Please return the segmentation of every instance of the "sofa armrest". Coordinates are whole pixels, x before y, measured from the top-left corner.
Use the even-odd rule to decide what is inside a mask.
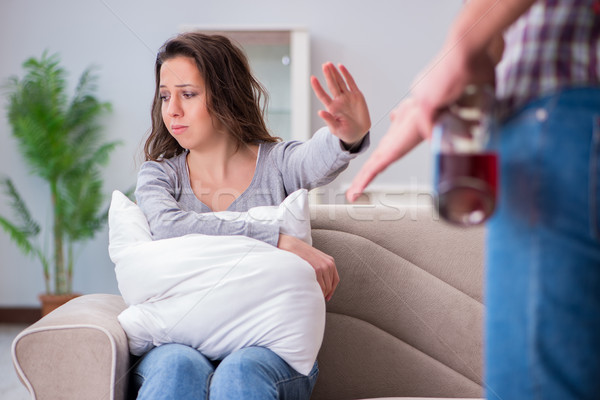
[[[117,319],[118,314],[127,307],[119,295],[95,294],[81,296],[70,301],[44,317],[20,333],[14,340],[12,346],[12,357],[17,374],[34,399],[71,399],[98,398],[116,400],[126,399],[128,381],[127,376],[130,360],[127,338]]]

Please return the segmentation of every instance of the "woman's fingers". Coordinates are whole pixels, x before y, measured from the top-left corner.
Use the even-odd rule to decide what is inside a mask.
[[[355,92],[359,91],[359,89],[352,76],[345,66],[341,64],[339,64],[339,70],[341,71],[348,86],[350,91]]]
[[[323,64],[323,71],[328,89],[333,97],[339,96],[346,92],[353,91],[358,93],[359,90],[353,78],[345,67],[340,64],[340,70],[342,71],[343,77],[335,66],[330,62]],[[333,100],[324,89],[316,77],[312,76],[311,79],[311,85],[315,93],[319,99],[324,105],[328,106]]]
[[[332,101],[331,97],[327,94],[321,85],[319,81],[315,76],[311,76],[311,85],[315,94],[320,101],[327,107]]]
[[[333,97],[337,97],[342,93],[342,89],[340,88],[336,79],[333,71],[335,68],[332,63],[328,62],[328,63],[323,64],[323,75],[325,75],[325,82],[327,82],[327,87],[333,96]]]
[[[330,130],[335,131],[335,127],[337,126],[337,121],[335,117],[330,113],[326,111],[322,110],[321,109],[318,113],[318,114],[326,123],[330,128]]]
[[[324,297],[328,296],[331,290],[331,283],[328,271],[324,270],[319,270],[317,273],[318,278],[316,279],[319,281]]]
[[[335,79],[338,89],[341,93],[348,92],[349,90],[347,86],[346,82],[336,67],[331,63],[330,62],[328,68]]]
[[[330,256],[324,253],[322,253],[324,257],[324,268],[326,288],[328,290],[324,293],[326,300],[330,299],[334,292],[339,281],[339,277],[336,268],[334,259]]]
[[[334,259],[330,256],[318,250],[313,248],[317,254],[319,260],[313,260],[312,266],[315,270],[317,280],[323,292],[324,297],[328,300],[331,298],[339,282],[339,276],[336,268]]]
[[[335,290],[336,289],[339,282],[340,281],[338,273],[337,268],[334,267],[333,270],[334,273],[333,276],[332,288],[329,294],[325,296],[326,301],[329,301],[332,297]]]

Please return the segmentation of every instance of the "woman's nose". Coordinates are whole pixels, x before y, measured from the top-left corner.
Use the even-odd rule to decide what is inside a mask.
[[[167,111],[169,116],[174,117],[178,116],[182,116],[183,112],[180,101],[174,96],[170,99]]]

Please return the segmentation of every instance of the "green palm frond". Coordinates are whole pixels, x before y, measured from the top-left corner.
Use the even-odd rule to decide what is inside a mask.
[[[45,52],[41,59],[30,58],[23,65],[27,73],[21,80],[15,77],[9,78],[6,87],[9,93],[8,114],[8,119],[13,128],[13,136],[17,139],[19,148],[33,173],[45,179],[55,180],[64,162],[65,146],[69,142],[65,140],[64,130],[67,101],[65,92],[66,82],[66,72],[58,66],[58,56],[48,56]]]
[[[92,69],[88,69],[83,74],[80,80],[74,97],[66,113],[65,128],[71,133],[70,142],[76,144],[85,151],[97,147],[101,137],[97,133],[101,128],[98,122],[98,117],[111,109],[109,103],[99,102],[92,94],[96,87],[95,83],[96,77],[91,74]]]
[[[46,180],[55,180],[60,170],[61,163],[58,154],[58,146],[52,138],[47,133],[47,128],[42,121],[38,121],[30,116],[22,116],[11,121],[13,128],[13,136],[17,138],[18,147],[25,159],[31,173],[40,177]],[[64,154],[64,148],[59,152]]]
[[[32,241],[32,238],[37,237],[40,231],[40,226],[33,219],[25,203],[19,194],[11,180],[8,178],[4,177],[0,179],[0,184],[4,193],[10,200],[10,205],[14,213],[14,217],[20,222],[16,224],[1,216],[0,217],[0,225],[18,247],[25,255],[29,255],[33,254],[41,263],[43,268],[46,291],[49,292],[49,263],[44,251]]]
[[[24,237],[28,238],[32,236],[36,236],[40,231],[40,226],[33,219],[24,201],[16,189],[12,181],[6,177],[2,177],[0,180],[0,187],[4,193],[10,200],[10,205],[14,213],[14,217],[17,219],[18,223],[14,224],[10,224],[7,219],[3,226],[7,227],[10,225],[21,232]]]
[[[87,161],[89,164],[99,166],[102,165],[106,165],[109,159],[109,156],[116,147],[123,143],[120,141],[112,141],[114,142],[109,142],[102,145],[97,148],[91,154],[91,155]]]
[[[102,192],[102,180],[100,172],[97,168],[89,168],[87,169],[78,169],[70,172],[66,179],[62,180],[59,189],[59,193],[64,200],[64,207],[65,219],[71,222],[65,226],[65,233],[71,240],[76,241],[91,238],[94,234],[102,225],[99,214],[105,198]]]
[[[35,246],[31,243],[30,239],[30,235],[25,233],[19,228],[3,217],[0,217],[0,225],[18,247],[22,250],[24,254],[28,255],[35,252]]]
[[[27,100],[27,104],[33,104],[40,107],[39,110],[45,111],[39,116],[50,116],[63,113],[67,103],[66,87],[67,85],[66,72],[60,65],[58,54],[50,55],[45,51],[39,60],[33,57],[26,60],[23,66],[27,73],[23,80],[26,89],[30,90],[32,94],[44,95],[44,97],[36,100],[31,98],[27,92],[23,93],[23,100]]]
[[[95,68],[91,67],[83,72],[80,78],[73,98],[68,108],[67,117],[67,123],[68,127],[86,126],[95,119],[96,116],[106,111],[110,111],[111,107],[109,103],[105,102],[101,102],[93,95],[97,88],[97,76],[93,74]]]

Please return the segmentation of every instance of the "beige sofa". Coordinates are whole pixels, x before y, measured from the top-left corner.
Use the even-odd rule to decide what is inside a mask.
[[[318,358],[320,373],[312,399],[417,398],[479,398],[483,397],[482,378],[482,298],[483,228],[457,229],[439,221],[431,208],[423,207],[322,206],[312,207],[314,245],[335,258],[341,280],[333,299],[328,303],[325,338]],[[66,304],[22,332],[13,342],[13,361],[19,377],[35,399],[127,399],[128,375],[132,361],[129,355],[126,337],[115,317],[126,307],[120,296],[103,294],[82,296]]]

